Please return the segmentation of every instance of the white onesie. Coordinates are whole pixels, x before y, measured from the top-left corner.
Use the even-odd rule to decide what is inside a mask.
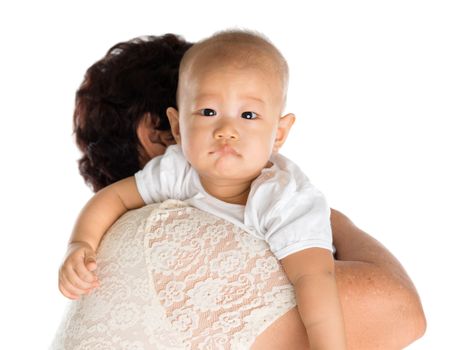
[[[330,224],[330,210],[324,197],[310,182],[297,165],[282,155],[276,154],[271,157],[272,167],[263,169],[261,173],[252,183],[246,206],[223,202],[207,193],[202,186],[198,174],[187,161],[178,145],[173,145],[168,147],[165,154],[154,158],[146,164],[144,168],[135,174],[136,183],[140,194],[146,204],[164,201],[168,199],[175,199],[184,201],[192,206],[227,220],[233,223],[249,233],[266,241],[273,253],[279,260],[289,255],[304,249],[316,247],[332,250],[332,236]]]

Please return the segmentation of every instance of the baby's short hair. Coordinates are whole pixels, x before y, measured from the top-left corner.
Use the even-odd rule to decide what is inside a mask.
[[[263,35],[254,31],[242,30],[227,30],[216,33],[210,37],[200,41],[193,45],[185,54],[181,62],[179,73],[179,78],[190,71],[202,56],[206,54],[206,59],[222,64],[228,63],[240,67],[254,66],[263,68],[274,71],[280,78],[283,88],[283,100],[285,100],[289,77],[289,71],[287,62],[279,50],[272,44],[270,40]]]

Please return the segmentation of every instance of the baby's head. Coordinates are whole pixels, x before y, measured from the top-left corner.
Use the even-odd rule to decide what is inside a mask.
[[[289,75],[287,62],[280,52],[270,41],[259,34],[253,32],[237,30],[216,33],[212,36],[193,45],[185,54],[181,62],[179,74],[180,84],[178,90],[178,100],[180,98],[186,85],[187,80],[192,76],[202,73],[212,68],[222,69],[226,67],[235,68],[242,70],[247,69],[257,69],[265,75],[275,78],[273,81],[277,85],[272,87],[282,101],[282,107],[284,107],[288,84]]]
[[[244,31],[227,31],[216,34],[194,45],[186,52],[180,66],[177,99],[178,110],[170,107],[167,112],[173,134],[176,140],[182,147],[185,156],[201,176],[254,179],[267,164],[271,154],[279,149],[284,142],[294,119],[293,115],[282,116],[285,102],[288,82],[288,67],[286,61],[276,47],[260,35]]]

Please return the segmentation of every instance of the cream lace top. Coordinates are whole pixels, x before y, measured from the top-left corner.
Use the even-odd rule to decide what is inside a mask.
[[[154,204],[127,213],[114,224],[101,243],[98,253],[98,271],[101,287],[78,301],[71,302],[50,349],[85,350],[107,350],[112,349],[135,350],[160,349],[249,349],[255,338],[276,320],[296,305],[293,287],[289,283],[278,261],[273,255],[265,241],[257,239],[231,223],[178,201],[169,200],[161,204]]]

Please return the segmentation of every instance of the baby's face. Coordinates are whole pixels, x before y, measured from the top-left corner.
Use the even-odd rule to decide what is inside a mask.
[[[233,65],[224,65],[212,64],[203,66],[186,76],[180,85],[179,98],[179,113],[180,143],[186,158],[202,177],[209,177],[221,179],[254,179],[266,165],[273,151],[284,101],[284,90],[279,76],[257,67],[237,67]]]

